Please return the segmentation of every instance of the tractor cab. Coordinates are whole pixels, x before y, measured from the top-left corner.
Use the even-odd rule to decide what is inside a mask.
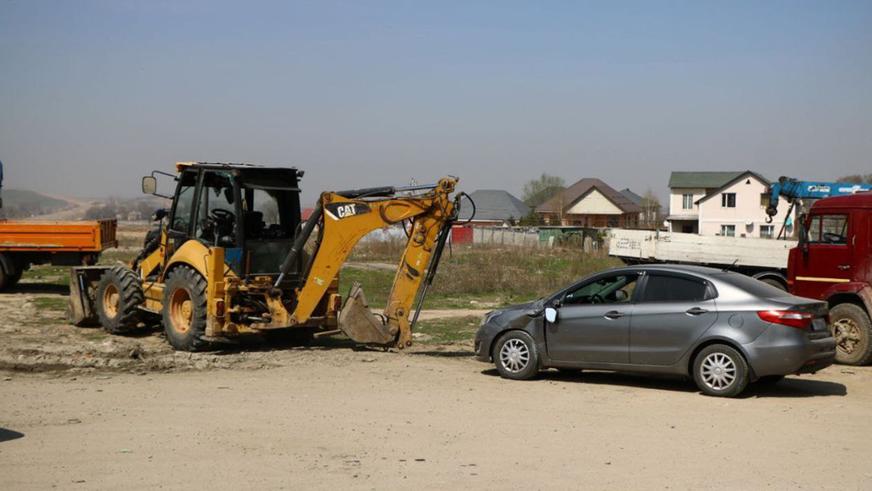
[[[242,164],[202,163],[177,163],[178,175],[172,177],[177,181],[174,196],[162,196],[173,199],[166,226],[168,252],[164,257],[168,258],[187,241],[195,240],[207,247],[224,248],[225,262],[237,277],[277,276],[282,262],[287,255],[301,219],[298,181],[304,173],[296,168],[271,168]],[[143,191],[157,195],[155,173],[143,179]]]

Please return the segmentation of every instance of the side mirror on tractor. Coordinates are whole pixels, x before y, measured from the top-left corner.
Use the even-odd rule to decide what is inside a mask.
[[[146,176],[142,178],[142,192],[145,194],[155,194],[157,190],[157,179],[153,176]]]

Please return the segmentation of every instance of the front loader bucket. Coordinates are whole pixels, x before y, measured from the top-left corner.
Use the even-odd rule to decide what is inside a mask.
[[[341,331],[353,341],[364,344],[377,344],[386,345],[395,341],[397,336],[397,329],[386,325],[383,321],[375,316],[369,308],[360,283],[353,283],[349,295],[339,315],[338,324]]]

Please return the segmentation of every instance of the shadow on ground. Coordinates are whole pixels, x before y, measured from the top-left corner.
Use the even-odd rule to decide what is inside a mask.
[[[547,381],[573,382],[583,384],[595,384],[634,387],[642,389],[663,390],[669,390],[679,392],[700,392],[692,381],[686,378],[657,375],[642,375],[595,371],[542,371],[536,380]],[[768,385],[751,383],[739,397],[743,399],[758,397],[781,397],[792,398],[834,396],[847,396],[847,388],[843,384],[825,381],[804,379],[796,377],[789,377],[776,384]],[[483,374],[495,377],[500,377],[496,369],[482,370]]]
[[[24,434],[19,432],[0,427],[0,443],[21,438],[23,438]]]
[[[21,282],[5,291],[8,293],[36,294],[50,294],[69,295],[69,287],[65,285],[60,285],[48,283],[31,283]]]

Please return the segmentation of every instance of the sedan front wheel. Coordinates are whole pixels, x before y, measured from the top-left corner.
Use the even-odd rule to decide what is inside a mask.
[[[522,331],[510,331],[501,337],[496,344],[493,354],[494,363],[500,375],[505,378],[516,380],[525,380],[533,378],[538,372],[538,355],[534,341],[530,335]]]

